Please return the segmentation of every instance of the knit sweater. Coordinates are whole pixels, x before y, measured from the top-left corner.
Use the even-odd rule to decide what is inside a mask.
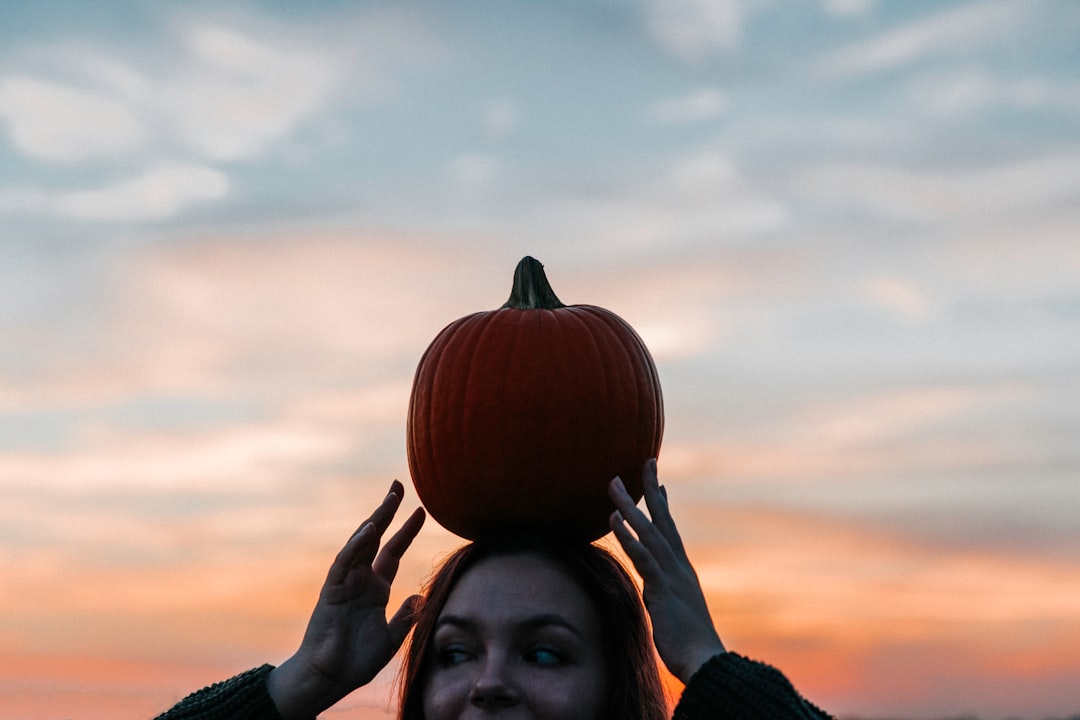
[[[729,720],[829,720],[830,716],[801,697],[784,675],[774,667],[729,652],[715,656],[696,672],[686,687],[674,713],[673,720],[712,720],[718,718]],[[274,666],[264,665],[191,694],[155,720],[282,720],[267,690],[266,678]]]
[[[715,655],[692,676],[675,709],[673,720],[704,720],[710,718],[723,718],[727,720],[828,720],[832,717],[803,698],[784,675],[776,668],[731,652]]]
[[[159,716],[154,720],[283,720],[270,695],[266,685],[266,678],[275,666],[266,664],[260,667],[249,670],[225,681],[213,684],[189,695],[169,710]]]

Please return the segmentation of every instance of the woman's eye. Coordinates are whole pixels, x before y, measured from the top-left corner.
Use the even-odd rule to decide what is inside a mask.
[[[526,654],[526,659],[528,662],[547,667],[552,667],[562,665],[565,661],[562,655],[557,651],[551,648],[543,647],[536,647],[530,649]]]
[[[456,665],[469,660],[472,656],[464,647],[454,645],[440,648],[437,653],[440,664],[447,666]]]

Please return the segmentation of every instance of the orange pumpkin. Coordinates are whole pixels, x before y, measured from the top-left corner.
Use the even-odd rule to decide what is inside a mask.
[[[452,532],[469,540],[494,532],[521,530],[540,531],[592,540],[606,534],[612,506],[607,495],[607,483],[618,474],[635,500],[641,497],[640,469],[646,460],[659,454],[664,420],[661,390],[656,368],[646,346],[629,324],[607,309],[586,305],[563,305],[552,290],[538,261],[526,256],[517,266],[510,298],[501,308],[465,316],[442,329],[423,355],[415,373],[407,420],[407,447],[410,472],[420,500],[435,521]]]

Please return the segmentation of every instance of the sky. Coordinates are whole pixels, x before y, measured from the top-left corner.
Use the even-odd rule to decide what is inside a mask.
[[[538,257],[562,301],[605,306],[636,327],[657,361],[667,413],[659,470],[726,646],[779,666],[812,701],[845,718],[1059,718],[1080,712],[1080,58],[1080,3],[1046,0],[672,0],[188,3],[47,1],[3,4],[0,40],[0,698],[7,719],[152,717],[193,689],[294,651],[332,556],[397,477],[407,482],[406,510],[417,506],[405,461],[404,426],[412,374],[426,345],[447,322],[504,303],[518,259]],[[459,540],[430,521],[404,561],[392,602],[411,594]],[[390,718],[393,666],[327,717]]]

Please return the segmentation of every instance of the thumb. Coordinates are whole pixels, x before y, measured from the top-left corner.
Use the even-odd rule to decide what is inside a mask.
[[[423,598],[419,595],[412,595],[404,600],[401,605],[387,624],[388,632],[396,650],[403,642],[415,622],[417,614],[422,606]]]

